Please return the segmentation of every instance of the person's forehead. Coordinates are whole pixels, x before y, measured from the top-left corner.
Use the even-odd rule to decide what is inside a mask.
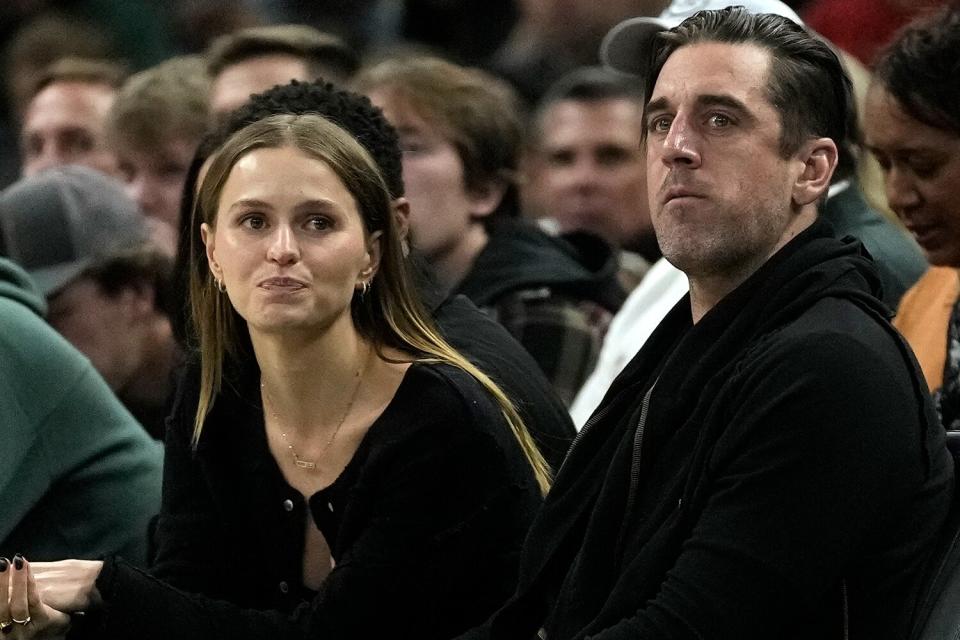
[[[770,51],[755,44],[743,43],[702,42],[681,46],[668,57],[659,74],[650,97],[651,102],[660,99],[674,100],[693,99],[703,95],[729,95],[749,104],[759,99],[765,99],[768,77],[772,59]]]
[[[115,96],[117,91],[104,84],[75,81],[54,82],[43,89],[31,100],[26,113],[26,119],[41,113],[45,113],[56,110],[79,115],[94,115],[104,118]]]
[[[306,61],[294,54],[278,52],[261,54],[240,60],[226,66],[214,79],[215,84],[226,81],[236,84],[246,82],[257,92],[268,89],[277,84],[287,84],[292,79],[305,80],[308,73]],[[269,85],[263,86],[266,81]]]
[[[642,105],[639,101],[626,97],[610,97],[594,100],[582,100],[566,99],[555,102],[544,111],[540,122],[543,132],[548,134],[566,128],[574,128],[586,134],[615,129],[639,127],[641,123]]]

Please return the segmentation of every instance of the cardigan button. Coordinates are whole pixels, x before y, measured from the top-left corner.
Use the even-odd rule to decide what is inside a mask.
[[[281,581],[278,586],[281,593],[286,595],[289,591],[289,586],[287,582],[285,581]]]
[[[334,512],[334,507],[332,503],[333,502],[328,502],[328,509],[331,513]]]
[[[283,501],[282,505],[284,510],[288,512],[292,511],[294,507],[294,504],[292,500],[288,499],[287,499]]]

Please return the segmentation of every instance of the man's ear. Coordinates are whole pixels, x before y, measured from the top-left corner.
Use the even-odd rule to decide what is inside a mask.
[[[792,197],[795,204],[802,206],[817,202],[829,189],[831,179],[838,162],[838,153],[837,146],[831,138],[819,138],[805,142],[800,151],[799,156],[803,163],[801,172],[794,183]]]
[[[202,223],[200,228],[202,240],[204,244],[209,267],[215,280],[221,281],[223,277],[222,271],[216,259],[215,246],[215,236],[214,231],[210,225],[206,223]]]
[[[502,201],[507,191],[507,183],[502,180],[488,180],[481,185],[467,188],[467,194],[470,207],[470,215],[474,218],[483,218],[488,216],[495,211]]]

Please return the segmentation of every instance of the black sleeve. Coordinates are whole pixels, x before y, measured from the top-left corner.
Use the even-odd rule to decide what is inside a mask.
[[[468,402],[437,390],[423,392],[410,405],[418,414],[406,435],[390,445],[379,464],[379,481],[371,484],[369,497],[354,496],[353,501],[369,500],[370,507],[360,534],[341,554],[317,597],[288,616],[271,611],[256,611],[178,590],[120,561],[107,563],[97,583],[105,602],[98,638],[182,639],[341,638],[403,637],[448,638],[483,620],[509,595],[515,585],[516,565],[524,534],[539,500],[533,478],[498,412],[492,414],[484,399]],[[182,563],[200,562],[192,552]],[[176,574],[190,576],[190,569],[181,566]],[[255,574],[255,566],[240,569]],[[270,562],[267,549],[262,562]]]
[[[208,492],[199,465],[195,463],[194,452],[191,441],[197,401],[195,397],[199,387],[198,370],[192,366],[183,374],[167,426],[166,435],[161,509],[154,534],[158,546],[149,573],[169,584],[186,591],[217,594],[230,568],[223,565],[221,547],[223,541],[217,537],[222,529],[218,524],[214,502]]]

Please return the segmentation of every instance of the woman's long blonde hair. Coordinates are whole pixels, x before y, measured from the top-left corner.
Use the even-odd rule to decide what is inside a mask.
[[[383,347],[392,347],[414,354],[419,361],[440,362],[456,366],[473,376],[495,399],[530,465],[542,492],[546,494],[551,482],[550,470],[511,401],[493,381],[446,342],[434,326],[413,288],[391,206],[389,193],[375,163],[363,147],[340,127],[317,115],[279,115],[260,120],[233,134],[213,156],[201,185],[193,213],[193,229],[203,222],[215,227],[221,192],[232,168],[239,159],[255,149],[290,147],[327,164],[337,175],[355,199],[367,233],[381,231],[381,262],[368,293],[354,298],[351,311],[356,328],[381,353]],[[229,357],[240,359],[243,346],[250,343],[245,325],[226,297],[218,292],[212,274],[206,264],[206,254],[197,234],[191,234],[190,304],[193,321],[198,332],[201,366],[199,401],[194,423],[193,444],[197,444],[206,418],[221,388],[225,359]]]

